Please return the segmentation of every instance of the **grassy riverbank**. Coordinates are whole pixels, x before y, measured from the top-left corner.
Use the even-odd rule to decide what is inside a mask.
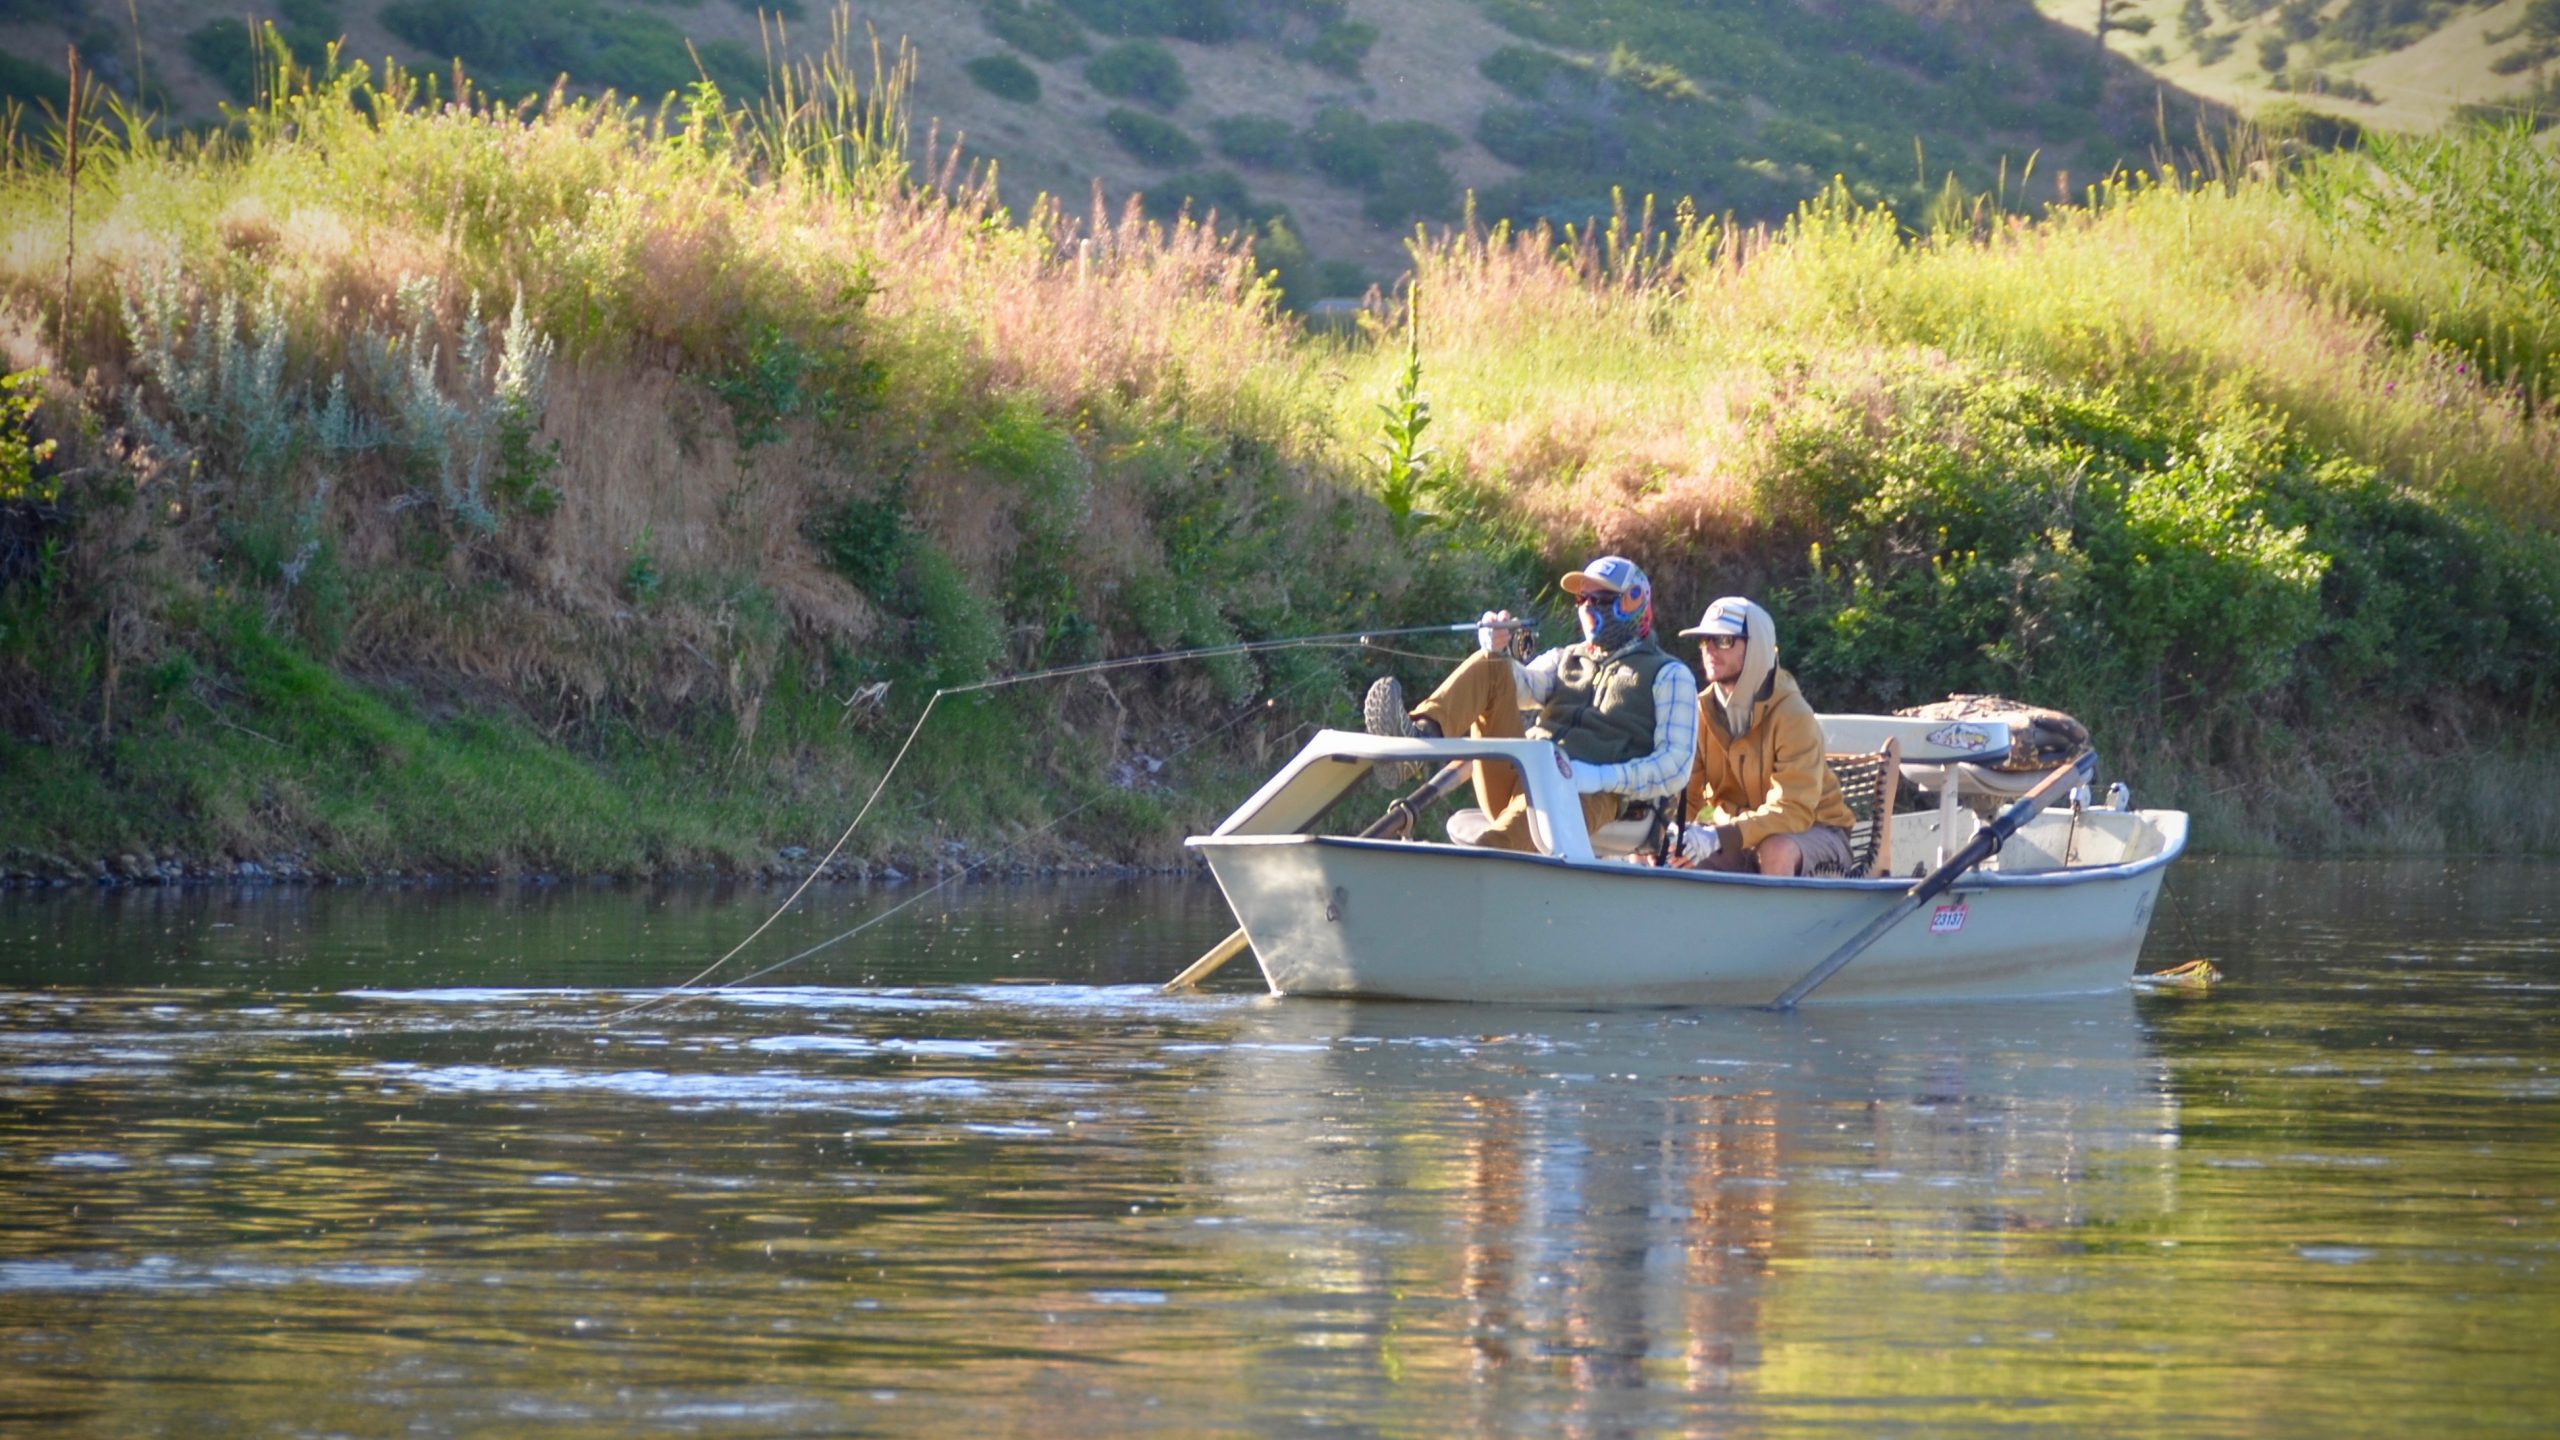
[[[58,135],[19,133],[0,190],[0,336],[12,370],[40,369],[27,435],[55,447],[0,471],[0,862],[36,868],[139,850],[463,873],[754,867],[783,845],[823,847],[861,807],[936,689],[1113,656],[1450,619],[1517,602],[1595,546],[1646,557],[1672,610],[1747,588],[1778,609],[1790,663],[1833,709],[1990,688],[2076,709],[2147,796],[2197,808],[2207,844],[2560,849],[2560,775],[2542,693],[2560,606],[2551,254],[2461,232],[2426,200],[2528,138],[2484,136],[2396,159],[2398,182],[2356,186],[2346,162],[2118,181],[2035,219],[1952,194],[1922,228],[1831,198],[1774,234],[1679,222],[1565,237],[1466,232],[1419,242],[1421,452],[1381,484],[1406,344],[1300,339],[1235,244],[1119,214],[1006,213],[966,177],[909,168],[896,75],[833,57],[744,109],[705,90],[655,113],[575,102],[519,113],[438,102],[408,78],[300,80],[220,144],[159,144],[112,120],[84,123],[75,185]],[[1111,672],[945,698],[854,841],[866,858],[969,855],[1162,861],[1314,720],[1340,721],[1378,657],[1310,648]],[[2514,233],[2548,238],[2552,199],[2515,178]]]

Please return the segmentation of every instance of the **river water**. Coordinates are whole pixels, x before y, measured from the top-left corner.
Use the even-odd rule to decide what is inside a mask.
[[[767,890],[65,892],[0,899],[0,1432],[75,1436],[1218,1435],[2542,1435],[2560,1427],[2560,874],[2529,864],[2188,862],[2170,879],[2142,969],[2210,955],[2229,978],[2206,994],[2128,993],[2056,1003],[1805,1011],[1561,1011],[1265,1000],[1242,960],[1200,998],[1152,991],[1229,927],[1207,883],[982,885],[946,890],[757,985],[606,1020],[730,948],[772,910]],[[815,891],[745,958],[779,959],[910,897],[849,888]]]

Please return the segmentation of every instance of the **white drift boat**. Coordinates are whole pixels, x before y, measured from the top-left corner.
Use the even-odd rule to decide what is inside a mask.
[[[1829,715],[1822,722],[1834,752],[1898,744],[1905,775],[1937,795],[1938,804],[1892,818],[1888,843],[1898,874],[1868,878],[1781,879],[1658,868],[1596,852],[1551,744],[1534,740],[1402,739],[1324,730],[1214,831],[1188,841],[1212,869],[1274,994],[1560,1004],[1757,1005],[2044,996],[2121,989],[2131,977],[2165,872],[2187,841],[2184,812],[2028,802],[2007,814],[2013,834],[1958,801],[1962,793],[2016,794],[2018,779],[1967,762],[2009,750],[2004,724]],[[1338,804],[1367,811],[1380,792],[1363,784],[1380,764],[1489,759],[1519,766],[1542,853],[1533,855],[1428,841],[1312,834]],[[1966,852],[1986,829],[1990,857],[1965,868]],[[1921,874],[1945,888],[1919,895]]]

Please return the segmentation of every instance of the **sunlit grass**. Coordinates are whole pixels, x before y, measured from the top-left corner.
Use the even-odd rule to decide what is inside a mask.
[[[1533,512],[1608,529],[1613,507],[1684,489],[1718,526],[1752,528],[1754,451],[1736,412],[1796,393],[1809,376],[1851,393],[1879,354],[1990,376],[2018,372],[2137,394],[2154,405],[2264,403],[2306,438],[2420,488],[2467,496],[2539,525],[2560,521],[2560,439],[2548,413],[2560,314],[2454,253],[2323,223],[2275,177],[2230,185],[2170,175],[2123,177],[2040,219],[1997,217],[1971,233],[1914,239],[1892,213],[1826,197],[1778,233],[1657,232],[1659,257],[1649,264],[1612,263],[1603,239],[1495,232],[1448,235],[1416,246],[1425,356],[1446,438],[1475,469],[1505,477]],[[1345,399],[1378,393],[1387,360],[1377,356]],[[1339,422],[1347,432],[1364,422],[1358,404],[1346,403]]]
[[[991,179],[919,150],[903,127],[904,64],[839,43],[752,98],[700,90],[651,112],[611,98],[501,107],[400,74],[283,75],[232,135],[160,141],[114,113],[91,119],[75,204],[57,132],[10,135],[0,183],[0,311],[12,365],[46,364],[66,407],[77,378],[101,430],[126,423],[134,357],[125,306],[171,273],[204,314],[222,296],[282,316],[294,386],[322,387],[366,334],[458,353],[472,314],[505,315],[515,299],[559,351],[543,439],[560,444],[556,510],[494,532],[422,526],[429,488],[387,461],[311,458],[264,490],[157,455],[146,507],[101,507],[77,576],[103,674],[192,644],[186,601],[248,592],[349,674],[391,685],[420,670],[543,718],[485,733],[422,720],[394,748],[448,757],[389,790],[331,786],[256,747],[222,752],[257,784],[185,780],[194,762],[140,739],[124,770],[178,794],[225,845],[300,832],[360,865],[403,853],[617,868],[746,856],[758,832],[804,839],[875,764],[881,733],[846,734],[840,695],[875,676],[920,686],[971,647],[1028,669],[1062,617],[1116,653],[1385,620],[1460,618],[1550,562],[1612,549],[1645,556],[1674,612],[1726,591],[1819,580],[1801,506],[1808,438],[1971,424],[1957,398],[2018,381],[2173,435],[2224,413],[2422,495],[2474,501],[2534,535],[2560,522],[2560,451],[2549,409],[2560,318],[2520,276],[2308,195],[2318,167],[2124,175],[2032,219],[1958,196],[1920,224],[1831,194],[1775,230],[1637,213],[1590,235],[1464,231],[1416,241],[1419,349],[1441,521],[1409,547],[1361,497],[1404,346],[1301,339],[1237,240],[1086,199],[1004,210]],[[934,771],[949,807],[889,824],[906,841],[963,821],[996,833],[1083,795],[1062,764],[1120,743],[1124,715],[1047,745],[1041,782],[1014,793]],[[826,509],[899,487],[933,564],[860,591],[811,542]],[[2370,785],[2331,797],[2355,834],[2554,841],[2549,817],[2500,820]],[[328,521],[344,603],[241,575],[241,530],[305,505]],[[2236,657],[2180,655],[2106,696],[2126,711],[2097,719],[2171,754],[2200,679],[2236,673]],[[2242,789],[2217,827],[2236,842],[2317,830],[2288,792]],[[1174,683],[1155,721],[1250,692],[1240,668]],[[532,736],[576,735],[616,757],[606,785]],[[999,614],[1036,563],[1060,613]],[[1150,798],[1106,806],[1124,838],[1172,821]],[[674,759],[708,746],[734,758],[713,787]],[[435,307],[417,342],[395,321],[423,281]],[[2210,752],[2198,778],[2256,765],[2266,756]],[[923,591],[980,602],[896,611]],[[1982,436],[1918,437],[1975,456]]]

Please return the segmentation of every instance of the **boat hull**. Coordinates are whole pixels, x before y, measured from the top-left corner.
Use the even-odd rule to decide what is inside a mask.
[[[1241,923],[1273,993],[1534,1004],[1765,1005],[1907,893],[1908,881],[1779,879],[1670,870],[1433,844],[1323,836],[1231,834],[1193,839]],[[1807,1005],[2042,996],[2121,989],[2131,977],[2168,864],[2184,840],[2181,822],[2170,845],[2136,863],[2031,874],[1974,873],[1897,923],[1807,1001]]]

